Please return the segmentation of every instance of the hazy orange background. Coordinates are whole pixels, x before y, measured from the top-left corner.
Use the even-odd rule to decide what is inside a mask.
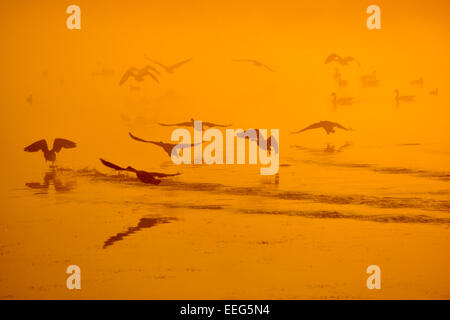
[[[62,152],[60,158],[64,165],[80,168],[86,166],[100,168],[98,157],[145,169],[157,168],[167,158],[165,154],[131,141],[126,132],[131,131],[144,138],[169,141],[171,131],[157,126],[156,122],[181,122],[191,118],[220,123],[232,123],[234,128],[280,128],[280,164],[293,142],[311,145],[326,143],[330,137],[318,130],[305,136],[292,136],[287,133],[320,120],[338,121],[355,129],[353,137],[347,133],[331,137],[336,144],[343,143],[351,136],[356,143],[428,142],[437,144],[445,150],[449,149],[450,85],[448,79],[450,48],[450,2],[446,0],[422,1],[206,1],[75,1],[0,1],[1,76],[0,115],[0,135],[3,152],[0,162],[3,168],[2,190],[6,190],[19,172],[32,175],[38,169],[46,170],[41,156],[24,154],[23,147],[39,139],[67,138],[78,142],[77,151]],[[162,74],[160,85],[147,79],[138,92],[130,92],[128,84],[119,88],[119,79],[129,66],[142,67],[148,63],[144,54],[168,65],[192,57],[192,61],[172,75]],[[351,84],[344,90],[337,90],[332,78],[334,65],[324,65],[324,59],[332,52],[356,57],[363,66],[338,67]],[[439,170],[449,170],[448,157],[431,158],[398,154],[405,162],[428,165]],[[332,110],[330,94],[335,90],[339,96],[355,96],[360,103],[336,112]],[[66,7],[76,3],[81,9],[81,30],[67,30]],[[366,8],[372,4],[380,5],[382,30],[368,30]],[[379,89],[361,89],[359,80],[360,74],[369,74],[376,69],[380,82]],[[402,94],[418,94],[416,103],[395,108],[394,91],[397,87]],[[235,63],[231,59],[259,59],[277,71],[272,73],[245,64]],[[448,230],[436,243],[445,250],[441,259],[448,265]],[[426,80],[420,93],[409,86],[409,81],[422,77]],[[386,161],[382,154],[366,154],[362,149],[358,157]],[[91,76],[103,68],[114,69],[113,77]],[[427,92],[439,87],[439,96],[434,100]],[[25,101],[29,94],[33,95],[32,106]],[[2,205],[3,212],[12,208]],[[132,124],[123,122],[127,116]]]

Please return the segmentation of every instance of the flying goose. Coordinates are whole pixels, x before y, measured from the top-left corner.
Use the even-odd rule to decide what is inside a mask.
[[[167,126],[171,127],[175,126],[194,127],[194,121],[196,121],[192,118],[191,117],[190,121],[178,123],[171,124],[161,123],[157,123],[161,126]],[[209,122],[202,122],[202,129],[204,129],[206,127],[228,127],[232,125],[222,125]]]
[[[354,58],[350,56],[345,57],[341,57],[340,55],[333,53],[326,58],[325,63],[326,64],[330,63],[331,62],[336,62],[342,65],[346,65],[345,66],[349,65],[350,62],[354,62],[359,66],[361,66],[359,62]]]
[[[159,83],[159,82],[158,78],[148,70],[152,68],[151,66],[147,66],[141,69],[140,69],[133,67],[127,70],[122,77],[119,83],[119,85],[123,85],[130,77],[133,77],[136,81],[140,82],[144,81],[144,77],[146,76],[150,76],[155,82]]]
[[[326,132],[328,134],[333,133],[335,132],[335,128],[339,128],[345,130],[352,130],[351,128],[347,128],[339,124],[339,123],[327,121],[321,121],[313,124],[300,130],[295,132],[291,132],[291,134],[295,134],[303,132],[309,130],[319,128],[323,128]]]
[[[236,136],[240,138],[244,138],[252,141],[256,141],[259,148],[264,149],[262,150],[267,150],[270,155],[273,147],[275,153],[279,153],[279,148],[278,143],[274,136],[271,135],[268,139],[264,139],[264,137],[262,137],[263,144],[260,144],[260,133],[259,129],[249,129],[248,130],[241,132],[237,133]],[[252,131],[256,134],[255,135],[251,135]]]
[[[163,178],[167,177],[180,175],[180,173],[172,174],[167,174],[156,172],[149,172],[141,170],[137,170],[133,167],[129,166],[126,168],[121,167],[105,160],[100,158],[100,160],[102,164],[108,167],[118,171],[125,171],[134,172],[139,180],[142,182],[149,184],[159,185],[160,184],[162,180],[156,179],[157,178]]]
[[[192,60],[192,58],[187,59],[179,62],[172,65],[165,65],[155,60],[145,57],[148,60],[158,65],[162,68],[168,73],[173,74],[177,68],[178,68]]]
[[[181,144],[163,143],[162,141],[158,142],[154,141],[150,141],[139,138],[135,136],[129,132],[130,137],[135,140],[146,143],[150,143],[158,146],[164,149],[165,152],[171,157],[174,152],[178,157],[178,153],[179,149],[189,148],[200,144],[202,143],[192,144]]]
[[[56,138],[53,143],[53,148],[49,151],[47,143],[45,139],[40,140],[24,148],[24,151],[29,152],[33,152],[42,151],[44,155],[45,160],[54,163],[56,160],[56,153],[60,152],[62,148],[75,148],[77,143],[64,139]]]
[[[257,60],[251,59],[234,59],[231,61],[238,62],[247,62],[253,64],[253,66],[258,67],[262,67],[267,69],[268,71],[273,72],[274,72],[274,70],[265,64]]]

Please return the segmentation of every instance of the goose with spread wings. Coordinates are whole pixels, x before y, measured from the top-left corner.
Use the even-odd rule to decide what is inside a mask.
[[[164,150],[171,158],[172,154],[176,155],[178,157],[179,153],[178,153],[180,149],[189,148],[200,144],[202,143],[190,144],[181,144],[163,143],[161,140],[160,142],[147,140],[142,139],[135,136],[131,133],[129,132],[130,137],[135,140],[146,143],[150,143],[158,146],[164,149]]]
[[[141,170],[138,170],[130,166],[124,168],[105,160],[100,158],[100,160],[102,164],[108,167],[118,171],[127,171],[135,173],[138,179],[142,182],[149,184],[159,185],[160,184],[162,180],[159,179],[163,178],[180,175],[180,173],[172,174],[168,174],[156,172],[149,172]]]
[[[149,58],[145,56],[146,59],[158,65],[168,73],[173,74],[177,68],[178,68],[192,60],[192,58],[187,59],[179,62],[172,65],[165,65],[155,60]]]
[[[60,152],[62,148],[76,148],[76,143],[69,140],[60,138],[56,138],[53,143],[53,148],[49,151],[46,140],[44,139],[37,141],[30,145],[24,148],[24,151],[29,152],[33,152],[42,151],[44,156],[45,160],[54,163],[56,160],[56,153]]]
[[[135,80],[139,82],[143,82],[145,80],[145,76],[150,76],[155,82],[159,83],[159,81],[157,77],[151,72],[148,70],[151,70],[158,74],[160,73],[153,67],[151,66],[146,66],[140,69],[133,67],[128,69],[123,75],[119,83],[120,86],[124,84],[130,77],[134,78]]]
[[[249,129],[247,130],[242,132],[238,132],[236,135],[237,137],[247,139],[251,141],[256,141],[258,147],[264,150],[267,150],[270,155],[273,147],[274,150],[276,155],[279,151],[279,148],[278,143],[275,137],[272,135],[267,139],[266,139],[260,134],[260,130],[258,129]]]
[[[261,67],[266,69],[271,72],[274,72],[274,70],[267,65],[257,60],[251,59],[234,59],[231,61],[236,62],[245,62],[250,63],[254,66],[257,67]]]
[[[339,55],[335,53],[332,53],[326,58],[325,63],[326,64],[333,62],[336,62],[342,65],[348,66],[351,62],[355,62],[358,66],[361,66],[359,62],[353,57],[350,56],[342,57]]]
[[[351,128],[347,128],[339,124],[339,123],[327,121],[321,121],[310,125],[300,130],[295,132],[290,132],[293,134],[297,134],[305,131],[319,128],[323,128],[326,132],[328,134],[333,133],[335,132],[335,128],[339,128],[345,130],[352,130]]]
[[[175,126],[180,127],[194,127],[195,129],[195,125],[194,123],[195,121],[192,117],[189,121],[178,123],[169,124],[165,123],[157,123],[161,126],[166,126],[171,127]],[[206,127],[227,127],[231,126],[231,124],[227,125],[223,125],[210,122],[202,122],[202,129],[204,129]]]

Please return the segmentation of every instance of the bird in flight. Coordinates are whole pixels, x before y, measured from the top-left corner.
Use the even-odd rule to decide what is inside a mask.
[[[138,170],[130,166],[129,166],[125,168],[119,166],[100,158],[100,160],[102,164],[108,167],[118,171],[127,171],[135,173],[138,179],[142,182],[149,184],[159,185],[160,184],[162,180],[159,180],[162,178],[180,175],[180,173],[172,174],[168,174],[156,172],[149,172],[141,170]]]
[[[402,102],[411,102],[415,100],[415,96],[414,95],[410,95],[402,96],[399,94],[399,90],[397,89],[393,92],[395,92],[395,96],[396,106],[398,107],[401,101]]]
[[[62,148],[76,148],[76,143],[65,139],[56,138],[53,143],[53,148],[49,151],[47,143],[45,139],[40,140],[24,148],[24,151],[29,152],[33,152],[42,151],[44,155],[45,160],[52,162],[52,165],[56,160],[56,153],[60,152]]]
[[[346,66],[350,64],[350,62],[354,62],[359,66],[361,66],[359,62],[354,58],[350,56],[345,57],[341,57],[340,55],[333,53],[326,58],[325,63],[326,64],[333,62],[336,62],[342,65],[344,65]]]
[[[165,65],[155,60],[149,58],[145,56],[146,59],[158,65],[168,73],[173,74],[177,68],[178,68],[192,60],[192,58],[187,59],[179,62],[172,65]]]
[[[242,132],[238,132],[236,135],[237,137],[247,139],[251,141],[256,141],[259,148],[269,151],[268,152],[270,156],[272,149],[273,148],[276,154],[279,152],[279,148],[278,143],[274,136],[272,134],[268,139],[264,139],[265,138],[260,136],[260,133],[259,129],[249,129],[247,130]],[[264,141],[261,145],[260,142],[260,141]],[[256,134],[252,134],[253,131]],[[260,139],[260,137],[263,139],[261,140]]]
[[[273,72],[274,72],[274,70],[265,64],[257,60],[251,59],[234,59],[231,61],[238,62],[247,62],[253,64],[253,66],[258,67],[262,67],[267,69],[268,71]]]
[[[140,69],[133,67],[127,70],[122,77],[119,83],[119,85],[123,85],[130,77],[133,77],[136,81],[140,82],[144,81],[144,77],[146,76],[150,76],[155,82],[159,83],[159,81],[157,77],[152,73],[148,70],[153,70],[154,68],[150,66],[146,66]]]
[[[157,123],[161,126],[166,126],[171,127],[175,126],[180,127],[194,127],[195,129],[194,122],[195,121],[192,117],[190,120],[190,121],[178,123],[171,124],[161,123]],[[232,125],[223,125],[217,124],[210,122],[202,122],[202,129],[204,129],[206,127],[228,127]]]
[[[326,132],[327,134],[334,133],[335,133],[335,128],[339,128],[345,130],[352,130],[351,128],[347,128],[339,124],[339,123],[327,121],[322,121],[315,123],[305,128],[295,132],[290,133],[295,134],[300,133],[305,131],[319,128],[323,128]]]
[[[164,150],[169,156],[170,158],[174,153],[177,157],[180,149],[189,148],[200,144],[202,143],[190,144],[180,144],[164,143],[161,141],[159,142],[155,141],[151,141],[142,139],[135,136],[129,132],[130,137],[135,140],[146,143],[150,143],[158,146],[164,149]]]

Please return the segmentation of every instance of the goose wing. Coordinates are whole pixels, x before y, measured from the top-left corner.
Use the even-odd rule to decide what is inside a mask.
[[[168,124],[162,123],[158,123],[159,125],[164,126],[193,126],[193,123],[191,122],[183,122],[181,123]]]
[[[53,151],[57,152],[58,153],[63,148],[74,148],[76,147],[76,143],[66,139],[56,138],[53,143]]]
[[[169,67],[172,69],[178,68],[179,67],[183,65],[192,60],[192,58],[191,58],[184,60],[177,63]]]
[[[338,123],[333,123],[334,126],[344,130],[350,130],[350,128],[347,128],[343,126]]]
[[[100,158],[100,160],[102,163],[104,165],[115,170],[121,171],[125,171],[126,169],[112,163]]]
[[[274,70],[267,65],[265,64],[260,64],[267,69],[267,70],[271,72],[276,72]]]
[[[227,127],[231,126],[231,124],[229,125],[222,125],[209,122],[203,122],[203,124],[202,122],[203,126],[210,127]]]
[[[321,123],[313,123],[315,124],[311,124],[311,125],[300,130],[295,132],[290,132],[293,134],[295,134],[303,132],[307,130],[309,130],[323,127]]]
[[[125,83],[128,79],[131,76],[135,76],[135,74],[137,70],[136,68],[131,68],[127,70],[122,77],[119,83],[119,85],[123,85],[123,83]]]
[[[31,152],[36,152],[41,150],[45,152],[46,151],[48,151],[48,148],[47,143],[45,139],[42,139],[24,148],[24,151]]]
[[[158,75],[160,75],[160,73],[157,69],[150,65],[146,65],[143,69],[143,70],[147,70],[148,72],[148,69],[152,70],[154,72]]]
[[[147,173],[155,177],[161,178],[175,176],[182,174],[180,173],[172,174],[168,174],[156,172],[149,172]]]
[[[155,144],[161,146],[162,146],[159,142],[151,141],[142,139],[135,136],[130,132],[129,133],[130,137],[135,140],[146,143],[150,143]]]
[[[159,83],[159,79],[147,69],[143,69],[140,73],[140,76],[144,76],[147,75],[153,78],[154,81],[155,79],[155,82]]]

